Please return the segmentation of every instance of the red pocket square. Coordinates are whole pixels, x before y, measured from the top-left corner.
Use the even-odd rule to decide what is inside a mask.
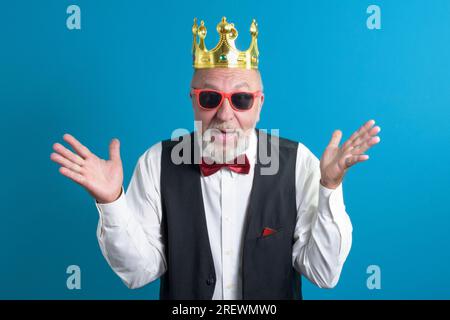
[[[268,236],[277,232],[277,230],[267,227],[266,226],[263,230],[262,235],[264,237]]]

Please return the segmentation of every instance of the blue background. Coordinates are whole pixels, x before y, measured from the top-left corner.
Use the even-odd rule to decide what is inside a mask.
[[[58,173],[58,166],[49,159],[53,142],[61,141],[64,132],[70,132],[100,156],[107,157],[110,138],[117,137],[121,140],[126,187],[139,156],[155,142],[169,137],[174,128],[193,128],[193,116],[188,93],[191,74],[191,28],[194,15],[204,20],[208,29],[207,44],[211,49],[218,39],[215,27],[223,14],[236,24],[240,34],[236,45],[245,50],[250,40],[248,29],[252,18],[256,18],[259,25],[260,66],[265,86],[266,99],[259,128],[279,128],[282,136],[301,141],[320,157],[334,129],[343,129],[345,139],[366,120],[374,118],[381,127],[381,143],[369,152],[371,159],[351,169],[344,182],[345,202],[354,226],[353,245],[338,285],[334,290],[319,289],[305,281],[304,293],[305,299],[450,299],[450,249],[448,191],[450,158],[448,121],[450,114],[450,0],[371,1],[208,1],[208,6],[192,1],[39,1],[2,1],[0,8],[0,129],[2,182],[0,186],[0,299],[111,299],[158,299],[159,281],[137,290],[128,290],[109,267],[101,254],[95,234],[98,217],[93,201],[83,189]],[[71,3],[81,7],[81,30],[67,30],[66,9]],[[380,5],[382,30],[368,30],[366,8],[371,4]],[[66,269],[71,263],[81,267],[81,290],[68,290]],[[368,290],[366,268],[373,264],[381,266],[381,290]]]

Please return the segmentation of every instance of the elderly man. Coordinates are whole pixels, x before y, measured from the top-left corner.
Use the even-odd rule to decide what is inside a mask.
[[[193,26],[194,41],[193,48],[195,72],[192,79],[190,92],[195,120],[201,125],[196,131],[183,137],[181,142],[166,140],[153,145],[139,158],[126,194],[122,188],[123,176],[118,139],[110,143],[110,160],[100,159],[68,133],[63,138],[74,149],[75,153],[56,142],[51,159],[61,165],[60,173],[83,186],[93,197],[100,214],[97,234],[102,253],[116,274],[131,288],[141,287],[161,277],[160,296],[164,299],[301,299],[301,274],[320,287],[331,288],[337,283],[352,242],[352,226],[343,202],[342,181],[348,168],[367,159],[366,151],[379,142],[379,127],[369,120],[340,147],[341,131],[336,130],[319,161],[304,144],[267,134],[256,128],[264,100],[261,76],[258,70],[257,26],[254,20],[251,26],[252,43],[247,51],[238,51],[234,44],[238,31],[224,17],[217,27],[220,37],[219,44],[209,52],[205,47],[206,29],[203,23]],[[264,173],[265,164],[261,157],[269,151],[271,160],[277,163],[276,170]],[[201,160],[197,163],[186,146],[200,151]],[[189,160],[180,162],[179,156]]]

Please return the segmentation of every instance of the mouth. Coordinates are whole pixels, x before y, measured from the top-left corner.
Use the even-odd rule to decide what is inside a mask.
[[[234,140],[236,136],[236,129],[232,129],[230,128],[222,129],[222,128],[217,130],[219,131],[210,138],[212,138],[211,141],[213,142],[218,141],[216,142],[226,143],[227,141]]]
[[[235,133],[236,130],[234,129],[218,129],[222,132],[220,133],[227,134]]]

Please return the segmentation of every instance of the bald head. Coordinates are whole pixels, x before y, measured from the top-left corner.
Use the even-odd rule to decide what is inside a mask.
[[[235,68],[213,68],[209,69],[196,69],[194,72],[191,83],[191,88],[205,88],[218,90],[227,92],[239,90],[250,91],[254,91],[263,90],[261,76],[259,70],[251,70]]]

